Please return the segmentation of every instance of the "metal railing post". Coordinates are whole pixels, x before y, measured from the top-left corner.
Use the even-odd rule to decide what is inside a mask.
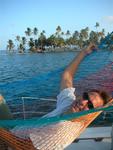
[[[24,97],[22,97],[22,103],[23,107],[22,105],[23,109],[23,115],[24,121],[26,119],[25,108],[25,104]]]
[[[111,150],[113,150],[113,125],[112,123],[112,127],[111,136]]]

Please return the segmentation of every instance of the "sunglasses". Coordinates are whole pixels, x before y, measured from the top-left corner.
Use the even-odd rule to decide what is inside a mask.
[[[90,100],[88,93],[89,92],[84,92],[83,94],[83,98],[84,100],[88,100],[88,103],[87,104],[89,109],[93,109],[94,108],[93,104]]]

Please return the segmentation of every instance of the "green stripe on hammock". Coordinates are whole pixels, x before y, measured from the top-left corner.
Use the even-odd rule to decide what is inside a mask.
[[[113,110],[113,106],[108,106],[108,107],[93,109],[92,109],[85,111],[78,112],[67,114],[66,115],[58,116],[47,118],[37,118],[22,120],[24,119],[10,120],[0,120],[0,127],[6,128],[10,129],[8,128],[14,128],[15,126],[19,126],[26,127],[24,126],[31,127],[40,127],[44,125],[48,125],[63,121],[75,119],[80,117],[86,115],[96,112],[109,110]]]

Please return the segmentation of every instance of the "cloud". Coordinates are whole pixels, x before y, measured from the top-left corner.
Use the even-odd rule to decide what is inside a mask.
[[[113,24],[113,16],[105,16],[104,18],[103,16],[103,21],[107,22],[105,23]]]

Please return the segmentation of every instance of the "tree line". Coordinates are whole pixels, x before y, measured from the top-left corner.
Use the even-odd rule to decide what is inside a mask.
[[[90,32],[89,27],[84,28],[79,31],[75,30],[74,33],[71,33],[70,30],[68,30],[64,33],[62,30],[61,26],[57,26],[56,31],[56,32],[48,37],[47,38],[45,30],[41,31],[43,32],[39,32],[38,28],[34,27],[34,29],[32,29],[28,27],[26,31],[25,32],[25,36],[21,37],[22,36],[17,35],[14,41],[11,39],[8,40],[7,49],[9,52],[13,52],[15,48],[16,49],[17,49],[19,53],[28,52],[43,52],[47,50],[49,48],[50,51],[52,49],[54,52],[55,48],[63,48],[71,46],[75,46],[79,49],[80,49],[86,45],[90,42],[95,42],[93,43],[99,44],[105,37],[105,29],[102,29],[102,31],[98,31],[98,27],[100,26],[98,22],[96,22],[95,27],[95,31],[91,30]]]

